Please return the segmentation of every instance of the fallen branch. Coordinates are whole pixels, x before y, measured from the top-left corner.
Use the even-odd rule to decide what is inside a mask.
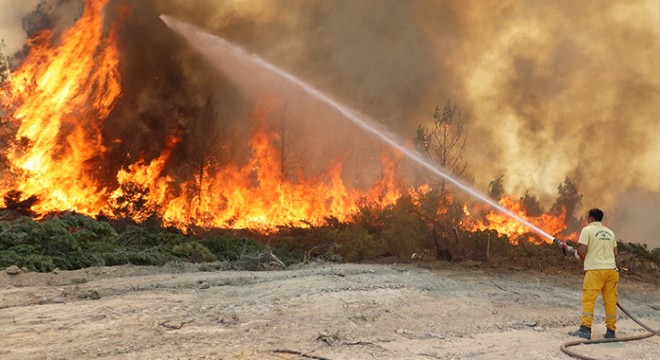
[[[270,248],[269,247],[269,252],[272,259],[273,259],[281,266],[285,269],[287,268],[285,264],[274,254]]]
[[[170,324],[170,321],[165,321],[161,323],[158,325],[165,327],[169,329],[177,330],[182,328],[186,323],[190,323],[193,321],[183,321],[178,324],[179,325]]]
[[[303,353],[298,351],[282,349],[278,349],[271,352],[275,353],[286,354],[297,355],[305,358],[319,360],[330,360],[329,358]]]
[[[491,279],[489,279],[493,285],[494,285],[501,290],[507,292],[511,292],[515,294],[518,294],[519,296],[519,293],[515,291],[510,291],[504,288],[496,283]]]
[[[346,346],[353,346],[357,345],[366,346],[371,346],[379,348],[383,348],[381,346],[370,342],[361,341],[357,341],[355,342],[342,342],[341,345]]]

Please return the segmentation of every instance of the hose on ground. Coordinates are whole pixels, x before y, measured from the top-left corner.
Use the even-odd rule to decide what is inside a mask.
[[[605,339],[583,340],[576,340],[563,343],[560,347],[561,351],[572,357],[585,360],[599,360],[597,359],[579,354],[567,349],[569,347],[585,344],[610,343],[615,342],[624,342],[645,339],[656,335],[660,336],[660,332],[651,328],[643,323],[629,312],[619,303],[616,303],[620,310],[636,323],[648,331],[650,333],[635,336],[615,338],[616,339]]]

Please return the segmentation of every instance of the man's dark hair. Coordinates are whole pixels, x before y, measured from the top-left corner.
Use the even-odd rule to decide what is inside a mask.
[[[594,220],[598,221],[602,221],[604,214],[600,209],[592,209],[590,210],[589,211],[588,216],[593,218]]]

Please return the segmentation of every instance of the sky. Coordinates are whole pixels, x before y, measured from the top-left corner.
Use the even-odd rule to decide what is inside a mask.
[[[323,1],[267,0],[122,0],[133,9],[122,21],[126,23],[123,40],[126,71],[149,73],[154,66],[162,74],[180,70],[190,77],[184,81],[189,90],[212,87],[223,80],[206,76],[211,69],[200,64],[193,53],[157,19],[159,14],[168,14],[231,40],[369,115],[404,138],[411,138],[417,125],[430,123],[434,109],[450,100],[456,104],[468,130],[466,156],[475,186],[484,190],[489,182],[503,174],[507,192],[522,195],[528,190],[549,206],[566,176],[570,177],[583,195],[582,211],[598,206],[606,212],[606,220],[624,240],[660,247],[660,171],[660,0],[547,1],[531,0],[486,2],[474,0],[462,1],[331,0]],[[0,37],[7,42],[7,54],[22,47],[25,38],[20,19],[38,1],[0,0]],[[126,85],[144,93],[155,93],[154,87],[140,85],[148,78],[138,75]],[[159,49],[169,53],[167,69],[160,65]],[[235,98],[230,86],[223,83],[221,94]],[[173,88],[180,86],[180,78],[169,85]],[[148,70],[140,67],[139,62],[152,65]],[[234,105],[222,104],[231,114]],[[75,0],[51,1],[67,4]]]

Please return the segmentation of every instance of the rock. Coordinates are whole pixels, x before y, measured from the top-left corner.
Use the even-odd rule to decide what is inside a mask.
[[[341,255],[337,254],[334,254],[330,256],[329,260],[332,262],[340,263],[343,262],[343,257]]]
[[[59,268],[56,268],[52,270],[52,273],[55,274],[59,274],[60,270]]]
[[[198,289],[208,289],[210,288],[210,284],[208,282],[204,281],[203,281],[199,283],[198,284]]]
[[[14,265],[11,266],[5,269],[5,272],[10,275],[16,275],[22,272],[20,268],[18,266]]]
[[[27,267],[23,267],[21,268],[22,272],[26,272],[25,273],[29,272],[29,269]]]
[[[396,329],[396,333],[400,335],[404,334],[406,331],[403,329],[398,329],[397,331]]]
[[[535,326],[534,328],[533,326],[533,330],[534,330],[538,332],[540,332],[544,330],[544,328],[540,326]]]

